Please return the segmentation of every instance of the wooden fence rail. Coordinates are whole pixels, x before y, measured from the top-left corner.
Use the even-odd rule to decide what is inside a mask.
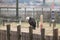
[[[29,32],[30,40],[33,40],[33,33],[32,26],[29,27]]]
[[[53,40],[58,40],[58,29],[53,29]]]
[[[45,40],[45,29],[42,28],[41,31],[41,40]]]
[[[10,25],[7,25],[7,40],[10,40]]]
[[[50,39],[50,36],[47,36],[47,39],[46,39],[46,36],[45,36],[45,29],[44,28],[41,29],[41,34],[37,36],[36,36],[37,34],[35,35],[35,34],[33,34],[33,29],[32,29],[32,26],[29,27],[29,33],[27,34],[27,33],[21,34],[22,32],[21,32],[21,26],[19,25],[17,26],[17,32],[13,32],[14,35],[12,36],[16,38],[14,40],[46,40],[49,39],[49,40],[60,40],[58,39],[58,29],[56,28],[56,29],[53,29],[53,39]],[[1,37],[1,35],[4,36],[4,37],[7,36],[7,39],[6,40],[13,40],[13,38],[11,39],[12,34],[11,36],[10,25],[5,26],[7,27],[7,31],[4,33],[3,31],[3,34],[1,33],[2,32],[0,29],[0,37],[1,37],[0,40],[3,40],[1,38],[3,38],[3,37]],[[3,34],[5,34],[5,35],[3,35]],[[24,39],[22,37],[24,37]],[[5,34],[6,33],[6,34]],[[17,39],[16,39],[17,38]]]
[[[17,27],[17,34],[18,40],[21,40],[21,26],[19,24]]]

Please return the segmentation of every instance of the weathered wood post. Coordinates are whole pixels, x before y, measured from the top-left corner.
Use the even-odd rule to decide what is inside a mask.
[[[40,31],[43,27],[43,7],[42,9],[42,14],[40,16]]]
[[[7,40],[10,40],[10,25],[7,25]]]
[[[45,40],[45,29],[43,27],[41,30],[41,40]]]
[[[43,15],[41,13],[40,18],[40,31],[43,27]]]
[[[30,26],[29,29],[29,34],[30,40],[33,40],[33,33],[32,26]]]
[[[18,13],[19,10],[19,6],[18,8],[19,5],[18,0],[16,0],[16,19],[18,24],[19,20],[19,11]]]
[[[21,25],[18,25],[17,28],[17,35],[18,39],[16,40],[21,40]]]
[[[36,27],[39,28],[39,20],[36,20]]]
[[[53,40],[58,40],[58,29],[56,28],[54,29],[53,30]]]
[[[50,16],[49,25],[51,28],[51,13],[52,9],[50,7]]]
[[[26,17],[26,7],[25,9],[25,19]]]
[[[56,26],[55,21],[55,20],[52,20],[53,24],[53,31]]]
[[[5,23],[3,18],[3,26],[5,26]]]

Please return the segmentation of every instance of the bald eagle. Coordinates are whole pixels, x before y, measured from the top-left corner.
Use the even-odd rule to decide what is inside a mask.
[[[35,19],[31,17],[27,17],[26,19],[27,19],[29,23],[32,27],[34,30],[36,27],[36,23]]]

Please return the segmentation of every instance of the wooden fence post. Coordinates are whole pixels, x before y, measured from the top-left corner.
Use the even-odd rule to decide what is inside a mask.
[[[7,40],[10,40],[10,25],[7,25]]]
[[[53,40],[58,40],[58,29],[53,29]]]
[[[30,26],[29,29],[29,34],[30,40],[33,40],[33,33],[32,26]]]
[[[3,26],[5,26],[5,22],[3,18],[3,24],[2,22]]]
[[[17,28],[17,34],[18,40],[21,40],[21,25],[18,25]]]
[[[41,30],[41,40],[45,40],[45,29],[43,27]]]

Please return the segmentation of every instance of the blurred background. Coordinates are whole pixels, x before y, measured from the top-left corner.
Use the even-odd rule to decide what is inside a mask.
[[[52,12],[51,6],[52,7],[52,4],[54,5],[53,7],[54,7],[54,13],[55,13],[55,16],[57,16],[55,17],[56,18],[56,21],[57,23],[60,23],[59,19],[60,20],[60,0],[18,0],[18,16],[16,11],[16,3],[17,3],[17,0],[0,0],[0,20],[2,22],[3,19],[5,20],[6,19],[6,20],[9,19],[9,20],[12,20],[13,19],[13,20],[17,20],[15,19],[16,15],[19,17],[19,21],[21,19],[22,21],[26,21],[26,19],[25,19],[27,16],[35,18],[36,20],[40,21],[40,15],[43,14],[43,18],[44,20],[43,20],[44,22],[49,22],[51,17],[51,12]],[[13,18],[14,18],[14,19]]]

